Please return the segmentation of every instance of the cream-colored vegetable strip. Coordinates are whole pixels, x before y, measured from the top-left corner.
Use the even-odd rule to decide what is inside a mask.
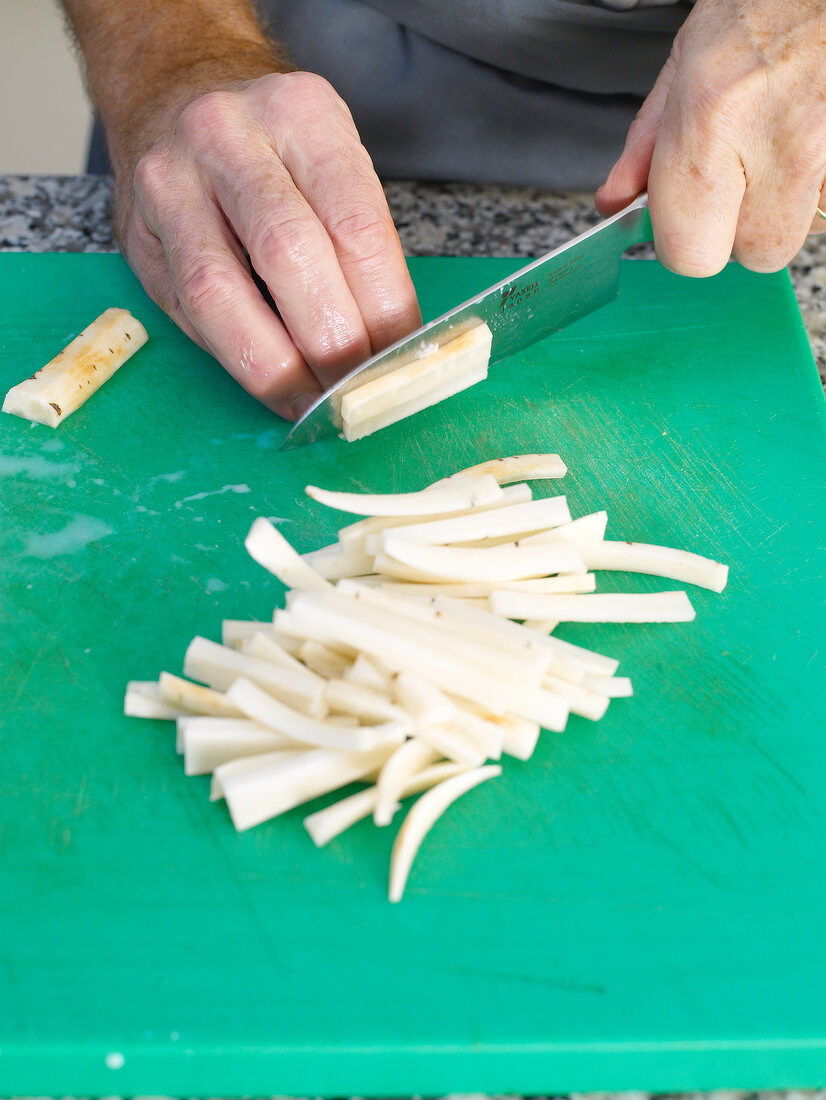
[[[196,716],[179,718],[177,722],[178,751],[183,753],[185,774],[190,776],[211,773],[218,767],[232,760],[263,754],[267,752],[289,750],[296,751],[304,747],[286,736],[247,719],[226,719]]]
[[[538,615],[568,622],[582,622],[655,623],[692,621],[695,617],[695,612],[686,593],[682,590],[656,593],[605,593],[578,595],[530,595],[521,593],[497,591],[490,596],[491,606],[495,613],[517,619]]]
[[[350,660],[334,650],[316,641],[307,641],[301,645],[298,654],[302,662],[315,673],[326,680],[344,677],[351,666]]]
[[[454,518],[522,503],[526,503],[532,499],[532,491],[528,485],[522,483],[501,488],[501,495],[484,505],[475,505],[453,511],[438,513],[421,513],[417,515],[389,515],[369,517],[343,527],[338,532],[338,542],[346,551],[357,546],[364,550],[367,537],[380,533],[388,527],[396,527],[417,524],[432,518]]]
[[[386,694],[390,694],[392,674],[380,667],[379,663],[363,654],[359,654],[353,663],[344,673],[342,678],[347,681]]]
[[[9,390],[3,403],[2,411],[55,428],[79,407],[111,377],[118,368],[146,343],[148,336],[142,324],[125,309],[109,308],[87,327],[54,358],[31,377]]]
[[[582,546],[583,559],[589,568],[600,570],[614,570],[647,574],[667,578],[678,582],[694,584],[719,593],[726,587],[729,566],[694,553],[662,546],[631,542],[613,541],[600,541]]]
[[[567,701],[571,713],[578,715],[593,721],[598,721],[605,715],[609,702],[609,698],[584,687],[580,684],[573,684],[558,677],[550,676],[545,679],[544,687]]]
[[[452,723],[441,725],[418,725],[416,731],[417,738],[431,747],[444,757],[468,767],[482,766],[487,758],[486,753],[479,746],[477,741],[466,732],[458,729]]]
[[[172,705],[162,699],[158,681],[130,681],[127,685],[124,702],[124,716],[152,719],[171,720],[178,718],[185,711],[180,707]]]
[[[474,541],[502,536],[510,536],[515,539],[520,539],[523,533],[540,531],[555,526],[569,523],[571,517],[565,496],[557,496],[449,519],[436,520],[394,528],[387,528],[376,537],[380,542],[380,548],[386,548],[388,543],[392,539],[437,545]],[[372,548],[368,538],[368,552]]]
[[[489,549],[462,548],[411,543],[398,539],[390,539],[385,546],[385,554],[388,558],[421,572],[423,576],[451,581],[507,581],[537,577],[563,572],[586,571],[576,543],[559,542],[544,546],[521,547],[512,543]]]
[[[528,629],[504,616],[499,616],[493,608],[493,613],[468,607],[456,601],[450,601],[450,608],[458,619],[465,622],[469,631],[473,629],[489,629],[492,621],[498,620],[499,628],[504,635],[516,639],[523,644],[527,643],[550,650],[557,665],[552,671],[556,675],[563,675],[567,678],[575,677],[574,682],[581,679],[586,671],[611,676],[616,672],[619,662],[615,659],[566,641]],[[437,599],[433,604],[438,607],[447,606],[447,601]]]
[[[568,471],[567,466],[558,454],[530,454],[511,456],[486,461],[467,468],[434,483],[435,487],[464,477],[490,474],[496,478],[500,485],[504,485],[525,480],[556,479],[564,477]]]
[[[378,788],[374,785],[336,802],[305,818],[303,823],[317,847],[322,847],[358,822],[373,813],[378,795]],[[450,762],[445,762],[432,765],[410,778],[400,797],[408,797],[467,770],[466,766]]]
[[[426,408],[486,378],[493,334],[486,324],[478,323],[472,328],[442,344],[430,346],[425,341],[409,362],[395,367],[389,374],[374,378],[351,390],[341,399],[341,417],[345,438],[350,441],[361,438]]]
[[[362,576],[372,573],[374,564],[373,555],[369,554],[359,545],[344,546],[336,543],[334,546],[304,554],[303,559],[321,576],[330,582],[346,577]]]
[[[335,712],[353,715],[367,722],[400,721],[408,720],[403,710],[389,699],[387,695],[366,687],[339,679],[330,679],[325,688],[325,699],[330,709]]]
[[[329,583],[312,568],[273,525],[266,519],[259,517],[253,522],[244,544],[251,557],[290,588],[299,590],[318,591],[330,587]]]
[[[548,670],[551,659],[546,650],[503,639],[496,617],[490,616],[497,629],[495,634],[479,631],[471,635],[448,609],[438,605],[439,601],[415,601],[373,588],[365,588],[354,581],[341,581],[335,594],[323,597],[319,602],[327,606],[334,606],[389,630],[403,631],[406,637],[446,650],[450,654],[488,668],[492,674],[510,678],[513,683],[524,683],[529,686],[537,685]],[[399,616],[407,620],[402,627]]]
[[[409,493],[389,494],[365,494],[324,490],[310,485],[305,490],[312,499],[330,508],[369,517],[411,516],[416,515],[436,516],[442,513],[467,509],[501,500],[504,492],[493,477],[485,476],[478,478],[470,478],[460,483],[442,488]]]
[[[337,751],[318,749],[294,753],[290,752],[266,754],[234,761],[218,767],[213,774],[213,798],[225,798],[235,827],[240,831],[261,823],[308,801],[361,779],[379,769],[398,743],[389,742],[366,752]]]
[[[228,692],[228,696],[247,717],[304,744],[333,749],[356,751],[366,751],[387,740],[410,731],[410,722],[393,721],[382,725],[352,727],[310,718],[273,698],[250,681],[241,679],[237,681]]]
[[[589,673],[583,678],[582,686],[590,690],[611,698],[631,697],[633,693],[632,680],[627,677],[617,677],[601,676]]]
[[[255,621],[235,620],[224,620],[222,624],[222,644],[232,648],[240,648],[243,642],[251,638],[257,633],[264,633],[268,638],[287,652],[294,656],[297,651],[298,647],[294,639],[279,636],[273,628],[271,623]]]
[[[502,752],[521,760],[526,761],[533,755],[540,735],[541,728],[538,723],[507,714],[502,721],[503,733]]]
[[[499,760],[503,751],[504,731],[503,725],[480,716],[460,706],[456,710],[450,723],[457,732],[466,736],[477,745],[486,759]]]
[[[456,704],[430,679],[414,673],[402,672],[394,676],[392,683],[394,694],[402,708],[420,725],[439,725],[451,722],[457,710]]]
[[[419,672],[454,694],[471,699],[478,699],[494,713],[502,714],[506,711],[511,692],[506,685],[493,679],[488,672],[432,648],[360,620],[351,618],[349,614],[307,603],[297,604],[290,612],[276,612],[276,620],[280,629],[304,637],[311,636],[326,643],[346,639],[368,654],[377,657],[394,670]]]
[[[578,518],[554,528],[528,535],[519,540],[521,545],[541,545],[562,540],[573,541],[581,545],[603,540],[607,526],[607,512],[599,511]]]
[[[241,718],[241,711],[228,701],[223,693],[199,684],[194,683],[166,672],[162,672],[159,678],[160,697],[172,707],[178,707],[195,715],[225,718]]]
[[[186,650],[184,661],[184,675],[200,681],[219,691],[226,691],[240,678],[246,678],[287,704],[315,718],[324,717],[327,709],[323,696],[323,681],[308,670],[302,675],[259,658],[253,657],[214,643],[197,635]]]
[[[394,843],[391,855],[389,898],[390,902],[398,902],[402,898],[412,864],[424,838],[438,819],[452,803],[472,789],[487,780],[501,775],[501,765],[488,765],[464,773],[447,780],[432,788],[418,799],[406,816]]]
[[[439,753],[426,743],[416,738],[412,738],[397,748],[382,767],[377,783],[377,797],[374,812],[374,823],[378,826],[385,826],[391,824],[398,802],[411,778],[438,759]]]
[[[582,593],[596,591],[596,575],[592,573],[573,573],[524,580],[453,583],[402,582],[380,578],[375,582],[366,578],[358,578],[359,584],[369,583],[385,592],[410,598],[427,599],[446,597],[463,601],[478,598],[487,598],[492,590],[505,590],[551,593]]]
[[[307,676],[317,676],[319,690],[323,690],[325,677],[321,676],[307,664],[293,656],[271,639],[268,633],[262,631],[241,642],[240,650],[243,654],[273,663],[285,669],[290,670],[307,682]]]

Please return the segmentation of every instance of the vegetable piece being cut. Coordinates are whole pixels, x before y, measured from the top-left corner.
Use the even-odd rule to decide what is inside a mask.
[[[424,409],[486,378],[492,343],[492,333],[486,324],[480,323],[440,345],[428,346],[425,340],[413,359],[384,375],[370,380],[346,393],[341,400],[341,416],[344,436],[349,441],[359,439]]]
[[[115,371],[146,343],[148,336],[142,324],[125,309],[109,308],[73,340],[54,358],[31,377],[9,390],[3,403],[2,411],[54,428],[75,411],[113,375]]]
[[[488,475],[477,478],[469,478],[456,484],[409,493],[387,494],[364,494],[324,490],[308,484],[305,491],[312,499],[328,507],[342,511],[370,517],[407,516],[436,516],[443,513],[469,509],[481,504],[489,504],[501,499],[504,493],[494,478]]]
[[[487,765],[463,773],[445,781],[427,791],[413,806],[406,816],[394,843],[391,856],[389,898],[390,902],[398,902],[402,898],[413,861],[424,838],[438,819],[453,802],[472,789],[487,780],[501,775],[502,770],[500,765]]]

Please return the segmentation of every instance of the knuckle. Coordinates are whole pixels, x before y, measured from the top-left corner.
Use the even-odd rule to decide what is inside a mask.
[[[208,257],[199,257],[194,263],[183,268],[178,280],[178,295],[186,311],[196,316],[208,316],[223,312],[234,303],[237,297],[237,283],[227,264],[220,260]]]
[[[198,141],[212,139],[226,127],[235,116],[234,96],[229,92],[217,90],[205,94],[192,101],[181,112],[179,123],[182,133],[192,140]]]
[[[283,74],[276,74],[271,78],[265,78],[270,82],[265,87],[270,106],[275,112],[280,122],[295,129],[302,129],[308,126],[316,127],[322,121],[328,124],[331,116],[351,120],[349,109],[328,81],[317,74],[301,71]]]
[[[380,212],[374,209],[366,208],[359,210],[354,210],[332,221],[328,227],[329,234],[335,246],[345,251],[349,259],[359,264],[370,264],[382,258],[393,243],[393,235],[387,220]]]
[[[287,266],[293,269],[294,275],[303,282],[315,279],[318,263],[318,234],[310,218],[296,211],[274,220],[270,218],[252,227],[249,244],[254,266],[277,269]]]
[[[135,190],[138,196],[154,200],[166,191],[169,181],[169,166],[167,157],[160,146],[155,146],[142,155],[135,166],[133,178]]]

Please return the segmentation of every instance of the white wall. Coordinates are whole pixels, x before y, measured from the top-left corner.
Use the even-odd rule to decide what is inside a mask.
[[[0,0],[0,174],[76,174],[84,170],[90,122],[90,110],[82,85],[77,63],[64,28],[57,0]]]

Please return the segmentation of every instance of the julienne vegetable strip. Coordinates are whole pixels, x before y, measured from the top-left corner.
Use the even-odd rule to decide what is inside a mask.
[[[640,572],[723,591],[728,567],[694,553],[642,543],[605,540],[607,514],[602,510],[572,520],[564,495],[533,501],[531,489],[516,477],[560,478],[567,470],[559,455],[523,455],[480,463],[411,494],[342,493],[308,487],[308,495],[322,505],[367,517],[340,529],[338,542],[301,555],[267,519],[256,519],[245,543],[252,557],[287,586],[284,607],[275,609],[272,622],[224,620],[221,645],[196,636],[185,654],[183,679],[163,671],[158,681],[133,681],[126,686],[126,715],[177,721],[177,747],[188,775],[212,773],[212,800],[225,800],[236,829],[247,829],[357,781],[368,785],[303,819],[312,840],[320,848],[366,817],[386,828],[408,796],[422,793],[398,830],[391,857],[389,898],[401,900],[419,846],[449,804],[504,769],[488,762],[507,755],[529,760],[544,729],[562,733],[570,713],[597,722],[614,699],[633,695],[630,678],[616,675],[618,660],[555,636],[558,622],[686,623],[696,615],[686,592],[597,593],[598,572],[609,568]]]

